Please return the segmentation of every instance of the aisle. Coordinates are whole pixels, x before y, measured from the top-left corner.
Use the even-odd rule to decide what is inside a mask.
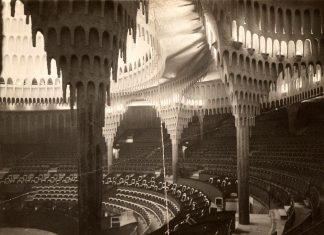
[[[231,234],[240,234],[259,235],[265,235],[269,234],[271,227],[271,223],[270,216],[267,214],[250,214],[250,224],[248,225],[244,225],[238,224],[238,214],[236,214],[236,230]]]

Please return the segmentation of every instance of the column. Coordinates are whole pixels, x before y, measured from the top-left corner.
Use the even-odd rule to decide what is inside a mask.
[[[44,115],[44,113],[42,113],[42,131],[43,129],[42,134],[42,141],[46,140],[47,136],[46,121],[46,111]]]
[[[172,137],[174,138],[171,138],[172,146],[172,170],[173,182],[175,183],[177,182],[178,174],[177,176],[178,168],[178,145],[179,143],[177,138],[176,137]]]
[[[79,199],[78,203],[79,209],[79,235],[97,235],[101,234],[101,220],[102,198],[102,157],[104,153],[102,146],[103,137],[102,136],[102,130],[104,115],[104,103],[105,97],[101,88],[96,87],[94,84],[89,83],[86,88],[81,85],[77,86],[77,113],[79,141],[79,147],[80,155],[78,173],[79,173],[78,192]]]
[[[3,161],[4,157],[3,156],[2,149],[2,145],[0,142],[0,166],[4,166]],[[1,211],[0,213],[0,220],[1,218]]]
[[[204,138],[203,133],[204,135],[204,129],[203,122],[204,116],[203,115],[199,115],[198,117],[200,126],[200,139],[202,142]]]
[[[47,141],[53,142],[53,117],[52,112],[49,112],[49,117],[48,115],[49,119],[49,129],[48,131],[49,135],[48,139],[50,139]]]
[[[30,115],[31,116],[30,114],[26,114],[27,118],[27,131],[26,136],[28,139],[29,144],[31,141],[31,119]]]
[[[113,157],[113,138],[108,138],[110,139],[106,139],[107,155],[107,165],[108,173],[112,173],[111,172]]]
[[[237,147],[237,165],[238,187],[238,196],[239,218],[239,223],[244,225],[249,224],[250,220],[249,215],[249,126],[245,123],[240,123],[236,122]]]
[[[19,142],[23,142],[23,125],[22,121],[23,117],[21,116],[24,116],[20,113],[19,115],[18,113],[18,118],[19,122],[18,127],[18,133],[19,131],[18,136],[19,136],[18,139]]]
[[[16,135],[16,125],[15,120],[16,122],[15,116],[13,113],[11,116],[11,128],[10,126],[11,131],[11,135],[10,139],[11,137],[11,141],[13,144],[16,140],[15,133]]]
[[[63,115],[63,121],[62,119],[63,123],[62,125],[63,127],[62,133],[64,137],[65,135],[65,137],[68,136],[69,133],[68,132],[66,124],[66,113],[61,114]]]
[[[297,104],[293,104],[287,107],[288,118],[289,130],[290,133],[295,134],[296,132],[296,126],[295,126],[299,109],[299,105]]]

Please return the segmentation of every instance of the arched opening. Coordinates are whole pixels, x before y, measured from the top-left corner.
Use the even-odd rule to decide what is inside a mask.
[[[252,45],[256,52],[258,53],[259,51],[259,38],[257,34],[253,34],[253,45]]]
[[[261,53],[265,53],[266,51],[266,44],[265,39],[262,35],[260,38],[260,51]]]
[[[290,40],[288,43],[288,58],[293,58],[295,55],[295,45],[294,41]]]
[[[314,82],[320,82],[321,81],[321,77],[322,71],[321,70],[321,66],[322,65],[318,64],[316,66],[316,74],[315,78],[316,76],[316,81]]]
[[[292,14],[290,9],[287,9],[286,12],[286,22],[285,29],[285,33],[290,35],[291,33],[292,35]]]
[[[251,33],[248,29],[246,32],[246,47],[248,48],[252,48],[252,38]]]
[[[247,0],[246,3],[246,12],[252,12],[252,7],[251,0]],[[253,23],[253,19],[252,14],[246,14],[246,20],[248,25],[249,25]]]
[[[47,82],[47,85],[53,85],[53,82],[51,78],[49,78]]]
[[[272,19],[275,19],[275,11],[273,6],[271,6],[270,9],[270,19],[271,19],[269,23],[270,29],[270,31],[274,32],[275,30],[275,20]]]
[[[273,49],[273,55],[277,55],[280,54],[280,45],[278,40],[276,40],[278,39],[274,40]]]
[[[305,10],[304,13],[304,20],[303,33],[306,34],[310,34],[311,32],[311,25],[310,14],[309,10]]]
[[[266,51],[271,57],[272,55],[272,40],[269,36],[267,39]]]
[[[298,40],[296,44],[296,55],[299,55],[303,56],[303,50],[304,52],[303,47],[303,42],[300,40]]]
[[[317,8],[314,12],[313,21],[313,32],[316,34],[320,34],[321,32],[321,21],[322,23],[321,19],[320,12]]]
[[[9,77],[7,80],[7,85],[13,85],[13,81],[12,78]]]
[[[276,32],[282,34],[283,32],[283,13],[281,8],[279,8],[277,14]]]
[[[38,83],[36,79],[34,78],[32,81],[32,85],[38,85]]]
[[[99,46],[99,34],[97,30],[98,29],[92,28],[91,27],[89,34],[89,46],[93,48],[98,48]]]
[[[113,18],[114,12],[114,1],[105,1],[104,4],[105,2],[104,11],[106,16],[111,16],[109,17]]]
[[[316,39],[313,39],[312,48],[312,54],[314,57],[318,57],[319,53],[319,43],[318,39],[314,38]]]
[[[244,46],[245,44],[245,31],[243,26],[240,26],[239,29],[239,42],[242,42]]]
[[[118,13],[118,22],[122,23],[123,21],[123,10],[121,4],[118,4],[117,15]]]
[[[254,2],[254,7],[255,19],[255,23],[257,26],[259,30],[260,28],[260,10],[258,2]]]
[[[294,30],[294,34],[301,34],[302,27],[301,22],[301,15],[299,10],[296,10],[295,13],[295,19],[294,26],[295,26]]]
[[[287,43],[284,41],[281,42],[281,47],[280,54],[286,56],[287,56]]]
[[[312,55],[312,51],[311,42],[309,39],[306,39],[304,43],[304,56],[306,57],[310,57]]]
[[[268,20],[267,7],[264,3],[262,6],[262,13],[261,28],[262,30],[266,30],[268,26]]]
[[[101,9],[101,5],[100,1],[89,1],[88,9],[88,13],[91,15],[99,15],[101,12],[100,13]]]
[[[74,45],[77,47],[82,47],[86,45],[86,41],[85,30],[80,26],[79,26],[75,29],[74,36]]]
[[[232,22],[232,37],[233,41],[237,41],[238,36],[237,35],[237,25],[235,20],[233,21]]]
[[[71,43],[71,34],[69,28],[65,27],[63,27],[61,31],[61,41],[59,42],[63,47],[63,49],[66,49],[70,47]],[[76,38],[75,40],[77,40]]]

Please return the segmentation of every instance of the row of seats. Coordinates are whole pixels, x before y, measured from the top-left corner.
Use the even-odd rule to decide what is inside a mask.
[[[103,202],[104,205],[108,204],[106,203],[113,204],[119,206],[123,208],[127,208],[132,210],[139,214],[145,221],[148,228],[151,224],[151,219],[149,213],[141,206],[135,203],[126,201],[127,200],[123,200],[116,198],[109,198],[107,202]]]
[[[72,216],[73,217],[77,217],[78,215],[78,207],[77,200],[71,200],[67,197],[60,197],[65,199],[64,200],[60,200],[57,196],[54,200],[52,196],[51,198],[43,197],[42,199],[38,198],[37,200],[31,200],[28,196],[27,198],[8,202],[2,205],[1,209],[3,210],[12,211],[19,211],[29,213],[30,211],[37,212],[45,212],[50,213],[54,212]]]
[[[125,200],[140,205],[145,208],[149,208],[160,222],[162,224],[164,224],[167,220],[166,215],[159,205],[152,201],[142,198],[136,196],[126,195],[125,195],[121,193],[117,193],[115,197],[117,199]]]
[[[146,188],[155,191],[162,193],[166,190],[169,195],[179,200],[181,204],[181,212],[190,212],[203,207],[209,207],[210,202],[206,196],[201,192],[193,188],[183,185],[171,184],[167,182],[164,182],[162,178],[152,178],[152,175],[148,174],[149,175],[125,174],[116,174],[107,177],[111,179],[106,181],[113,185],[117,185],[117,182],[132,182],[134,183],[130,186],[133,187],[143,188],[149,181],[151,182],[155,181],[154,185],[157,187]],[[123,186],[128,186],[128,183],[124,183]]]
[[[159,195],[153,194],[149,192],[136,191],[136,189],[132,189],[126,188],[125,189],[121,188],[117,188],[117,193],[121,193],[125,195],[135,196],[147,199],[148,200],[152,201],[159,204],[160,206],[165,207],[166,205],[166,201],[167,201],[167,205],[173,216],[179,213],[180,211],[180,209],[172,200],[166,200],[163,194]]]
[[[236,197],[238,192],[238,181],[236,178],[224,177],[220,176],[218,177],[213,177],[209,178],[208,182],[218,188],[222,193],[225,198],[232,196]]]
[[[77,186],[57,186],[50,185],[46,186],[34,186],[31,188],[31,192],[25,200],[29,202],[47,201],[51,201],[56,203],[67,202],[72,204],[70,205],[76,205],[78,198],[77,192],[78,192]],[[116,207],[121,209],[122,208],[118,206],[111,203],[103,202],[103,206],[109,211],[109,207]]]
[[[26,199],[28,201],[40,201],[44,200],[55,201],[78,202],[78,195],[77,193],[78,191],[76,186],[54,186],[50,185],[52,186],[32,186],[31,191],[28,195]]]
[[[77,173],[31,173],[27,174],[19,173],[10,173],[3,175],[0,179],[0,185],[3,184],[56,184],[61,184],[59,183],[68,184],[74,184],[78,182],[78,177]]]
[[[287,172],[278,170],[261,168],[251,167],[251,171],[250,172],[251,176],[255,177],[256,178],[266,180],[275,184],[277,184],[285,188],[290,194],[294,195],[298,195],[304,198],[309,188],[310,183],[310,179],[304,176],[304,177]]]
[[[172,184],[164,181],[161,177],[154,177],[150,174],[135,174],[115,173],[108,176],[111,186],[112,184],[117,185],[117,193],[121,193],[125,196],[117,202],[122,203],[129,203],[130,197],[124,197],[127,195],[132,197],[133,198],[143,198],[149,201],[153,201],[161,206],[165,205],[165,201],[160,199],[166,189],[169,198],[177,199],[181,206],[181,210],[177,214],[174,219],[171,220],[169,226],[170,231],[178,231],[182,227],[194,223],[201,218],[203,218],[209,214],[209,210],[210,202],[204,194],[196,189],[183,185]],[[158,187],[143,189],[143,185],[147,184],[154,181],[155,181],[154,185]],[[157,197],[152,194],[157,192],[160,193],[161,197]],[[138,199],[130,202],[133,203],[138,203]],[[169,200],[168,206],[172,205],[172,201]],[[146,190],[144,195],[140,190]],[[148,193],[151,189],[152,193]]]
[[[60,186],[49,185],[44,186],[32,186],[31,190],[25,200],[27,208],[37,211],[38,210],[43,210],[43,209],[63,212],[67,214],[71,214],[77,217],[77,205],[78,197],[77,193],[78,191],[77,186],[66,186],[58,185]],[[127,203],[122,206],[118,204],[119,200],[117,200],[117,204],[113,202],[115,199],[110,197],[108,200],[103,202],[103,210],[108,212],[117,209],[121,211],[119,212],[125,211],[126,208],[133,210],[140,214],[144,219],[149,226],[151,222],[149,215],[140,205],[132,204]],[[163,216],[163,213],[160,213],[160,216]],[[155,204],[151,201],[152,205]],[[121,195],[115,195],[118,197]]]

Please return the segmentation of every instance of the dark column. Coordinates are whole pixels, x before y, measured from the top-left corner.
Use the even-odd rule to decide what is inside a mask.
[[[238,194],[239,202],[238,200],[239,212],[239,223],[245,225],[250,223],[249,214],[249,126],[240,123],[236,125],[237,145],[237,165],[238,187]]]
[[[176,183],[177,181],[178,174],[177,176],[178,169],[177,171],[178,165],[178,142],[177,138],[173,139],[172,137],[171,141],[172,139],[172,170],[173,182]]]
[[[31,133],[32,132],[31,127],[31,115],[29,114],[27,114],[27,131],[26,136],[28,139],[29,143],[32,142],[32,138]]]
[[[199,115],[198,118],[199,118],[200,132],[200,140],[202,141],[204,137],[203,135],[204,131],[203,121],[204,117],[203,115]]]
[[[111,173],[112,166],[113,156],[113,139],[106,139],[107,155],[107,165],[108,173]]]
[[[290,133],[295,134],[296,132],[296,125],[295,127],[296,123],[297,115],[299,110],[299,106],[298,104],[294,104],[287,107],[288,118],[289,130]]]
[[[103,154],[102,147],[102,130],[104,115],[104,105],[103,105],[105,94],[101,88],[95,87],[94,83],[89,83],[86,88],[80,84],[77,88],[77,111],[78,119],[79,141],[80,158],[79,161],[79,183],[78,187],[79,193],[79,235],[94,235],[101,234],[101,214],[102,192],[102,158]]]
[[[3,157],[2,149],[2,145],[0,142],[0,166],[4,166],[3,163],[4,155]],[[1,131],[1,128],[0,131],[0,132],[2,135]],[[3,136],[1,135],[0,136]]]

